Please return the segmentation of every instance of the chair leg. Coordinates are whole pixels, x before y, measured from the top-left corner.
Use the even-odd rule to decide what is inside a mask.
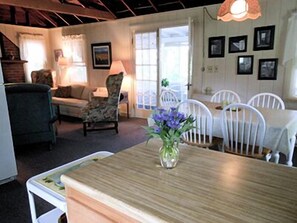
[[[115,122],[115,128],[117,135],[118,133],[118,122]]]
[[[87,134],[87,125],[86,127],[87,123],[85,122],[83,122],[83,133],[85,137]]]

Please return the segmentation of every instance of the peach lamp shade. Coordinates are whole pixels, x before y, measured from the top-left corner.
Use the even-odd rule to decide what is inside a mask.
[[[222,4],[218,12],[217,19],[220,20],[227,22],[232,20],[237,21],[243,21],[247,19],[256,19],[261,16],[261,9],[258,0],[225,0]]]
[[[113,61],[110,68],[109,74],[117,74],[121,72],[123,72],[124,76],[125,75],[127,74],[122,62],[123,61],[117,60],[119,61]]]

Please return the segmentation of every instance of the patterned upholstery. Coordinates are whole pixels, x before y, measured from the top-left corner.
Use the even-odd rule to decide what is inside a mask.
[[[123,72],[113,75],[109,75],[106,81],[106,86],[108,93],[108,97],[93,97],[91,101],[87,105],[87,106],[83,108],[82,116],[84,132],[85,137],[87,131],[92,131],[105,129],[115,129],[118,134],[118,108],[120,97],[120,93],[123,77]],[[94,126],[90,126],[91,124],[100,123],[98,122],[109,123],[114,124],[114,127],[100,128],[95,128]]]
[[[51,70],[47,69],[43,69],[36,71],[32,71],[31,74],[32,83],[36,83],[50,85],[48,86],[53,87],[54,83],[52,75]]]

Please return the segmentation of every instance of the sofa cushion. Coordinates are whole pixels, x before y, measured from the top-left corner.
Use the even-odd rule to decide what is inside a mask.
[[[66,98],[70,97],[71,93],[71,86],[58,86],[57,90],[55,91],[55,95],[53,96],[57,97]]]
[[[82,93],[81,98],[81,99],[90,101],[91,99],[91,94],[96,91],[97,88],[95,87],[85,87]]]
[[[64,98],[56,97],[52,97],[52,103],[61,105],[65,105],[73,107],[78,107],[82,108],[86,106],[88,102],[87,100],[83,100],[74,98]]]
[[[86,86],[81,85],[77,85],[78,84],[74,85],[71,85],[71,92],[70,96],[73,98],[81,99],[81,96],[83,91],[85,87]]]

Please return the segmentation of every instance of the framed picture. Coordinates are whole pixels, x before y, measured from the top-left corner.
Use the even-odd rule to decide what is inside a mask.
[[[55,49],[54,52],[55,62],[58,62],[59,57],[63,57],[63,53],[62,49]]]
[[[265,50],[269,50],[273,49],[274,45],[274,40],[275,26],[268,26],[264,27],[256,27],[254,31],[254,44],[253,49],[254,51]]]
[[[253,57],[252,55],[248,55],[246,56],[238,56],[237,69],[237,74],[253,74]]]
[[[259,80],[276,80],[277,78],[277,73],[278,59],[274,59],[276,58],[272,59],[260,59],[259,62],[258,79]]]
[[[111,43],[109,42],[105,42],[107,43],[99,43],[91,44],[92,54],[93,68],[96,69],[109,69],[111,65],[111,57],[112,59],[111,50]]]
[[[220,36],[218,37],[210,37],[209,39],[208,56],[210,58],[220,57],[224,57],[225,51],[225,36]]]
[[[230,37],[229,39],[229,53],[246,52],[247,50],[247,35],[245,35],[243,36]]]

